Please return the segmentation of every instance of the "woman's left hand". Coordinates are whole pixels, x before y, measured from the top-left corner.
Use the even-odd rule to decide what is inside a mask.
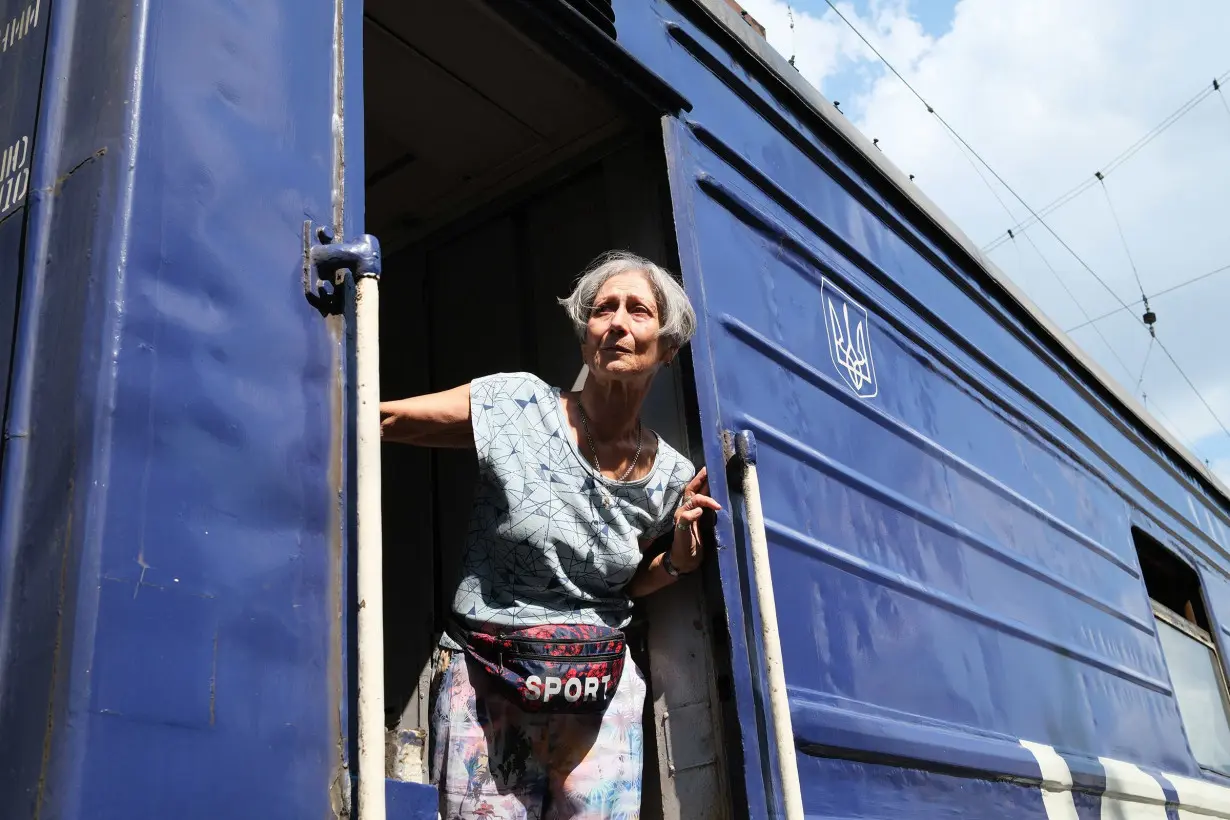
[[[706,510],[721,511],[721,505],[708,495],[707,468],[703,467],[698,473],[685,487],[681,503],[675,513],[676,526],[671,551],[671,564],[681,573],[691,572],[700,565],[702,558],[702,542],[699,527],[699,521]]]

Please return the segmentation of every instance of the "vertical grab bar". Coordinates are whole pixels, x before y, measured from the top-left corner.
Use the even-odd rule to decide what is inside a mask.
[[[359,817],[363,820],[385,820],[385,771],[383,585],[382,573],[381,440],[379,409],[379,281],[376,277],[358,277],[356,283],[355,321],[356,325],[357,439],[356,467],[357,475],[357,551],[356,583],[358,596],[357,625],[358,659],[358,699]]]
[[[386,820],[386,758],[384,677],[383,574],[380,391],[379,291],[382,261],[378,239],[366,234],[351,242],[334,242],[333,232],[326,227],[313,231],[311,221],[304,223],[304,291],[311,303],[327,312],[344,293],[345,271],[350,270],[354,283],[356,426],[356,565],[357,699],[358,817],[362,820]],[[334,289],[328,295],[318,288],[329,282]],[[319,237],[321,244],[313,243],[313,232]]]
[[[768,682],[768,696],[776,750],[780,770],[786,820],[804,820],[804,815],[792,724],[785,678],[776,607],[768,556],[767,539],[757,469],[757,451],[755,438],[751,431],[742,431],[735,436],[735,449],[743,467],[743,496],[750,539],[753,582],[759,605],[763,653]]]

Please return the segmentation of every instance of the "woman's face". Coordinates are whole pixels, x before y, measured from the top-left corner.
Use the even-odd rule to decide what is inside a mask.
[[[664,345],[659,336],[661,325],[658,307],[648,280],[642,272],[629,272],[610,277],[598,292],[587,325],[586,337],[582,345],[584,359],[591,373],[619,377],[652,376],[660,365],[670,361],[676,351]]]

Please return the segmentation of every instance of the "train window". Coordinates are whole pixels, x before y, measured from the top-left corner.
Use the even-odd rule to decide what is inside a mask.
[[[1160,642],[1192,753],[1200,766],[1230,775],[1230,699],[1216,644],[1213,638],[1197,572],[1155,540],[1135,528],[1133,534],[1147,592],[1150,598]]]

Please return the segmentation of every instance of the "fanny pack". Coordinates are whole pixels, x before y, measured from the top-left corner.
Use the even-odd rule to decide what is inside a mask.
[[[473,660],[484,668],[500,692],[523,711],[543,713],[590,714],[603,712],[615,694],[624,668],[626,640],[621,630],[603,626],[581,625],[541,625],[509,629],[495,635],[467,629],[451,618],[446,631]]]

